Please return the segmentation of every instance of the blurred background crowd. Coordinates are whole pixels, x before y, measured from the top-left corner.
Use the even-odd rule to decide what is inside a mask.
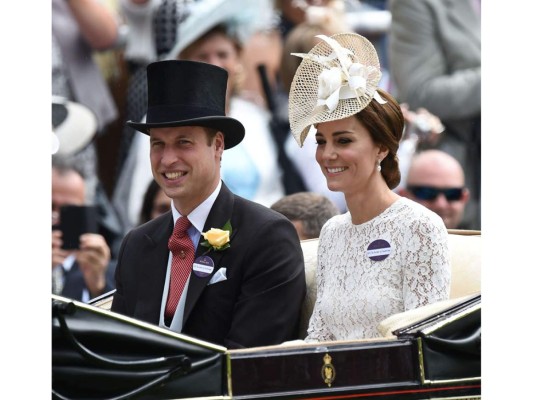
[[[481,177],[481,81],[480,0],[253,0],[52,0],[52,98],[53,158],[56,164],[73,164],[85,181],[85,203],[97,206],[102,234],[109,245],[111,259],[115,258],[120,240],[129,229],[168,209],[169,199],[157,192],[152,180],[148,152],[148,137],[125,126],[127,120],[141,121],[147,106],[145,66],[156,60],[183,59],[208,62],[225,68],[229,73],[227,114],[240,120],[246,128],[246,136],[241,145],[225,152],[222,164],[222,178],[234,193],[270,207],[290,195],[305,192],[317,194],[331,202],[335,213],[347,211],[342,194],[329,191],[314,156],[316,144],[309,138],[300,149],[290,133],[287,112],[288,94],[292,79],[301,59],[290,54],[307,52],[318,42],[316,35],[352,31],[367,37],[377,48],[383,74],[380,85],[402,103],[407,124],[398,155],[403,178],[396,192],[420,202],[440,215],[449,229],[481,229],[480,197]]]

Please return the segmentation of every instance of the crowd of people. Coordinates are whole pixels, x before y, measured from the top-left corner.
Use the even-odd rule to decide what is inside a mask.
[[[305,296],[305,272],[300,240],[318,238],[317,299],[305,340],[312,342],[376,337],[378,322],[390,315],[449,298],[450,260],[446,229],[481,229],[480,196],[480,28],[479,1],[450,0],[458,16],[443,11],[440,0],[339,1],[139,0],[100,1],[96,0],[53,1],[52,92],[57,103],[78,103],[94,113],[94,127],[77,146],[68,147],[69,135],[77,135],[77,125],[66,126],[70,109],[57,106],[53,122],[54,140],[52,186],[52,292],[86,302],[115,288],[111,310],[231,348],[276,344],[297,339],[299,311]],[[64,205],[96,206],[97,231],[83,233],[77,249],[65,249],[59,216]],[[103,50],[119,54],[128,89],[111,91],[104,65],[92,56]],[[118,136],[116,152],[98,146],[98,140],[109,135]],[[107,156],[116,158],[114,170],[101,170],[99,161]]]

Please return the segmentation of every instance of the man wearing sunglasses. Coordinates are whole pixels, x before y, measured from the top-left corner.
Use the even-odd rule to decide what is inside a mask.
[[[450,155],[440,150],[425,150],[413,157],[406,180],[406,187],[399,190],[399,194],[420,203],[438,214],[443,220],[447,229],[469,229],[464,218],[465,207],[470,197],[469,189],[465,187],[464,171],[458,161]]]

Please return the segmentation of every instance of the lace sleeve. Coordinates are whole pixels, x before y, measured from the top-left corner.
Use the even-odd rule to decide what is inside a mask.
[[[451,270],[447,231],[441,219],[433,220],[429,218],[422,218],[412,222],[406,233],[406,241],[409,245],[404,250],[406,263],[404,267],[403,290],[405,311],[449,298],[451,275]]]

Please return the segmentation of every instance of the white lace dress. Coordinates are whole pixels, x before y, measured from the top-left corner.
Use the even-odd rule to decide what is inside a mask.
[[[379,337],[378,324],[390,315],[449,298],[451,271],[447,232],[441,217],[417,203],[402,197],[374,219],[359,225],[353,225],[349,212],[332,218],[324,225],[320,237],[317,262],[317,299],[309,324],[307,342],[357,339]]]

